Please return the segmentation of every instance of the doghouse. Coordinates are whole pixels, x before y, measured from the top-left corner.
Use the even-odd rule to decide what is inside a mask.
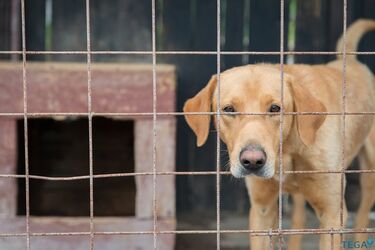
[[[94,229],[98,234],[94,240],[96,248],[103,249],[110,245],[111,249],[147,249],[154,245],[152,235],[141,239],[130,232],[153,231],[153,116],[152,67],[148,65],[106,64],[92,64],[93,153],[94,185]],[[87,104],[87,68],[85,64],[51,63],[28,63],[26,68],[27,72],[28,92],[27,99],[29,132],[28,136],[29,162],[30,232],[38,234],[77,232],[75,236],[63,236],[31,237],[31,247],[39,249],[87,249],[89,237],[78,232],[87,232],[89,228],[89,166]],[[0,178],[0,233],[25,233],[26,227],[25,210],[25,176],[23,116],[22,65],[18,63],[0,63],[0,112],[11,116],[0,116],[0,174],[18,175],[19,178]],[[156,127],[156,172],[175,171],[175,118],[171,116],[157,118]],[[175,186],[174,175],[157,175],[156,188],[157,226],[159,230],[175,230]],[[175,105],[175,75],[173,66],[159,65],[157,69],[157,111],[162,112],[173,112]],[[25,247],[25,241],[12,238],[0,240],[0,249],[12,249]],[[174,249],[174,234],[160,235],[157,242],[159,249]],[[122,235],[105,235],[105,232],[129,232]],[[68,180],[70,176],[81,176],[82,178]],[[42,176],[56,177],[54,182]],[[69,177],[65,180],[55,181],[61,177]]]

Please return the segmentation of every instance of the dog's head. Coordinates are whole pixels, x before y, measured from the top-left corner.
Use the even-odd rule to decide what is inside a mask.
[[[226,143],[230,159],[230,165],[231,173],[236,177],[243,177],[251,174],[265,178],[270,178],[274,176],[278,161],[280,137],[281,85],[281,76],[280,71],[276,66],[268,65],[249,65],[230,69],[220,74],[220,111],[225,113],[219,119],[221,139]],[[299,84],[293,80],[292,76],[284,73],[284,112],[323,112],[327,110],[320,101],[315,98]],[[322,115],[301,115],[297,116],[285,115],[283,121],[282,137],[285,141],[291,133],[292,129],[296,129],[301,142],[307,146],[314,143],[316,133],[326,118]],[[206,86],[194,97],[186,101],[183,112],[210,112],[211,108],[216,111],[218,100],[217,77],[213,76]],[[210,125],[210,115],[192,115],[186,114],[185,117],[188,124],[194,132],[197,138],[197,146],[202,146],[207,139]],[[252,113],[271,112],[267,115],[252,115],[236,114],[236,112]],[[215,114],[215,124],[217,119]]]

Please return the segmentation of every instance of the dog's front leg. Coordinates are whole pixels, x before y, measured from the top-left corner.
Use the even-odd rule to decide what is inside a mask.
[[[341,229],[341,222],[345,225],[347,217],[347,209],[344,201],[342,213],[343,217],[341,221],[341,183],[339,175],[329,174],[322,174],[320,175],[317,174],[313,175],[302,175],[297,178],[302,191],[306,199],[314,209],[317,216],[320,222],[320,229]],[[320,250],[336,249],[335,250],[341,249],[341,238],[339,234],[335,234],[332,236],[328,233],[326,234],[321,234],[320,243]]]
[[[292,195],[293,201],[292,222],[292,229],[301,229],[305,228],[306,213],[305,212],[306,208],[305,207],[305,199],[301,193],[295,193],[293,194]],[[301,249],[302,235],[292,235],[289,237],[288,244],[288,250],[297,250]]]
[[[275,229],[277,225],[278,209],[278,182],[274,180],[266,180],[255,177],[247,177],[246,180],[246,184],[249,192],[251,204],[249,215],[249,226],[251,230],[264,230]],[[256,250],[261,249],[270,249],[270,238],[267,236],[250,236],[250,244],[251,248]]]

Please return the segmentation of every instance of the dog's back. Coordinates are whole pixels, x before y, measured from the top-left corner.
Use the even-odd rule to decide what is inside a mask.
[[[357,60],[356,52],[360,40],[365,33],[375,29],[375,20],[360,19],[351,25],[346,32],[345,42],[343,36],[337,41],[337,60],[330,62],[325,65],[285,65],[286,73],[291,73],[309,92],[323,103],[327,108],[327,112],[333,112],[337,113],[346,112],[350,114],[346,116],[345,131],[345,148],[346,165],[348,165],[359,152],[370,130],[375,133],[375,128],[371,130],[373,116],[360,113],[375,112],[375,83],[374,76],[370,69],[364,64]],[[318,133],[318,140],[317,144],[326,145],[320,149],[328,152],[333,147],[342,150],[343,142],[337,145],[337,141],[341,141],[342,134],[341,132],[342,122],[340,116],[329,115],[326,119],[325,123]],[[345,61],[343,54],[344,44],[346,53]],[[342,159],[337,159],[339,166]]]
[[[360,229],[367,228],[369,223],[369,219],[368,215],[375,202],[375,174],[369,173],[360,173],[361,193],[361,200],[356,219],[355,228]],[[346,51],[349,52],[353,51],[353,52],[357,51],[358,44],[362,36],[367,32],[375,29],[375,21],[371,20],[360,20],[351,25],[347,32],[348,40],[346,43]],[[367,171],[375,171],[375,123],[374,123],[366,140],[358,155],[361,169]],[[365,66],[361,63],[362,69],[364,66],[371,81],[368,83],[375,87],[375,79],[372,72]],[[356,59],[356,56],[348,55],[347,58],[347,62],[350,66],[360,64]],[[367,234],[356,234],[356,240],[361,241],[367,240]],[[343,36],[338,42],[337,47],[338,51],[342,51],[344,45]],[[367,117],[368,119],[374,115],[369,114]],[[337,57],[342,60],[342,54]],[[337,66],[335,62],[333,66]],[[371,95],[375,93],[367,93]]]

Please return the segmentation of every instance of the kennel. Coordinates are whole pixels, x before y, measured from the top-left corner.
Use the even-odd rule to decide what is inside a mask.
[[[26,68],[28,81],[28,124],[30,129],[28,135],[30,175],[30,232],[38,234],[49,232],[63,233],[73,232],[70,236],[31,237],[31,246],[36,249],[87,249],[89,242],[89,235],[74,235],[75,232],[89,231],[89,192],[87,96],[87,64],[71,63],[28,63]],[[152,176],[153,154],[152,138],[153,134],[152,105],[152,66],[146,65],[114,64],[92,64],[92,75],[93,149],[94,153],[94,231],[104,232],[123,231],[149,231],[153,229],[153,180]],[[0,174],[19,175],[20,178],[0,178],[0,233],[25,233],[26,228],[25,211],[25,199],[23,151],[23,114],[22,65],[18,63],[0,63],[0,112],[9,115],[0,117]],[[175,171],[175,116],[158,117],[157,123],[156,166],[158,172]],[[161,230],[175,230],[175,175],[158,175],[157,180],[156,191],[157,207],[157,227]],[[157,84],[158,112],[173,112],[175,105],[175,71],[173,66],[165,65],[157,65]],[[99,235],[94,238],[96,249],[150,249],[153,244],[153,236],[140,238],[130,233],[129,235]],[[25,249],[25,241],[14,238],[1,238],[0,249]],[[157,244],[159,249],[174,249],[174,235],[159,235]],[[82,176],[77,179],[70,179],[66,176]],[[142,116],[132,115],[132,113],[146,113]],[[48,175],[53,178],[37,178]]]

